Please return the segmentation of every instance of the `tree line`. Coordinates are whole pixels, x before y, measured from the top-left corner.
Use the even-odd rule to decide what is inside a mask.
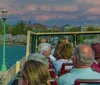
[[[66,31],[64,30],[62,30],[62,27],[60,30],[56,29],[58,30],[49,29],[45,30],[42,30],[38,29],[40,30],[36,29],[35,30],[29,27],[25,28],[26,25],[24,21],[21,20],[21,21],[17,23],[13,26],[10,25],[6,23],[6,34],[12,34],[13,35],[22,34],[26,35],[27,34],[27,30],[32,30],[36,32],[43,32],[41,31],[46,32],[53,32],[56,31],[54,32],[59,31],[62,32],[60,31]],[[80,30],[81,28],[80,29],[77,27],[73,27],[70,29],[66,30],[68,32],[73,32],[82,31]],[[92,26],[88,26],[86,30],[87,31],[100,31],[100,29],[97,29]],[[3,22],[4,21],[0,20],[0,34],[3,34]]]

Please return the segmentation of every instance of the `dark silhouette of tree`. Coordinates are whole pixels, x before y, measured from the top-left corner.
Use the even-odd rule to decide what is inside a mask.
[[[14,26],[12,34],[14,35],[19,34],[24,34],[24,28],[25,24],[22,20],[21,22],[19,22]]]

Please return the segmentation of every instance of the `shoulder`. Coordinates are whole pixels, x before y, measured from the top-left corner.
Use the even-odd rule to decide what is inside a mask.
[[[71,85],[72,81],[71,79],[73,78],[69,78],[71,77],[66,74],[63,75],[58,78],[58,85]],[[67,80],[66,81],[66,79],[67,79]]]

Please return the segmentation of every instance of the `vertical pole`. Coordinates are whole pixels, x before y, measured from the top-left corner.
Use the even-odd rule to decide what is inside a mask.
[[[26,48],[26,60],[28,58],[30,51],[30,31],[27,31],[27,40],[26,45],[27,43]]]
[[[5,21],[7,20],[4,20],[4,29],[3,42],[3,62],[1,67],[1,71],[6,71],[7,69],[5,62],[5,56],[6,58],[5,53],[5,45],[6,33],[6,25]]]
[[[74,44],[76,47],[76,41],[77,37],[76,39],[76,34],[74,34]]]

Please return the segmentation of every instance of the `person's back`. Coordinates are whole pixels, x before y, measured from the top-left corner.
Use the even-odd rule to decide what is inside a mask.
[[[70,73],[65,74],[61,76],[58,80],[58,85],[73,85],[75,80],[78,79],[100,79],[100,74],[94,71],[92,71],[92,69],[90,67],[94,60],[94,56],[92,50],[89,46],[85,45],[78,45],[75,49],[73,53],[74,54],[73,59],[73,63],[74,67],[70,72]]]

